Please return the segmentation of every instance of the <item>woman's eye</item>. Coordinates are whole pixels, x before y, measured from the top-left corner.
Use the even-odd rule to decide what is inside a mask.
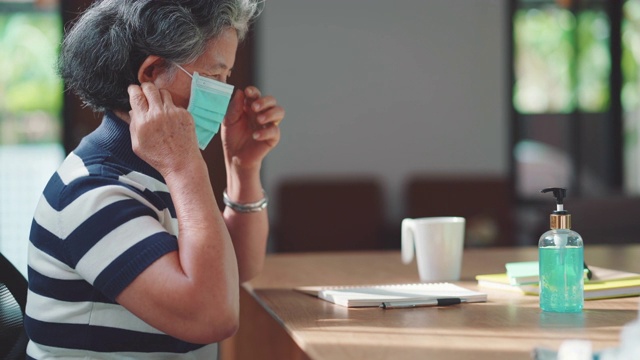
[[[210,74],[204,75],[208,78],[218,81],[222,82],[226,82],[229,78],[231,74],[232,73],[228,72],[225,74],[220,73],[218,74]]]

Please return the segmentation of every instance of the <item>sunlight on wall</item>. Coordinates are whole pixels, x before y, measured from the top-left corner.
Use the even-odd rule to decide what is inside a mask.
[[[60,144],[44,144],[42,145],[26,145],[0,146],[0,163],[2,167],[0,174],[0,253],[4,254],[21,272],[26,275],[28,237],[35,207],[48,180],[64,158],[64,150]]]

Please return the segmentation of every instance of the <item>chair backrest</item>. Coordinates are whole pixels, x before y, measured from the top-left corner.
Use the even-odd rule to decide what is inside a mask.
[[[381,187],[375,180],[367,178],[336,179],[289,179],[279,184],[277,191],[277,225],[274,229],[274,246],[276,251],[281,252],[361,250],[385,248],[384,241],[385,222]]]
[[[28,341],[23,325],[28,287],[27,281],[21,273],[0,253],[0,358],[6,360],[21,359],[25,359],[26,355],[26,348]]]
[[[513,236],[515,206],[513,204],[508,178],[489,176],[456,176],[452,175],[444,176],[417,175],[410,178],[407,183],[405,196],[406,206],[406,216],[412,218],[446,216],[460,216],[466,218],[466,225],[465,246],[503,246],[516,245],[516,241]]]

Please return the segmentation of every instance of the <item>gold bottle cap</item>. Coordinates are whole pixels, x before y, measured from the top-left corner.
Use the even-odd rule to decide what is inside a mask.
[[[550,217],[550,228],[553,229],[570,229],[571,227],[571,215],[569,214],[551,214]]]

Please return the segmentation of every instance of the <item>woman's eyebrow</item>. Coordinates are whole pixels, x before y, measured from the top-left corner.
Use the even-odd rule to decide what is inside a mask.
[[[207,67],[211,70],[217,70],[219,69],[226,70],[231,68],[224,62],[218,62],[214,63]]]

